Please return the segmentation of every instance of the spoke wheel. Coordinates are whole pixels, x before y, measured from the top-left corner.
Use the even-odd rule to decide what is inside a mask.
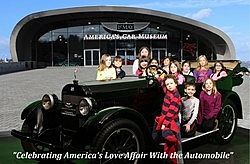
[[[112,164],[120,163],[129,164],[129,163],[134,164],[139,163],[139,159],[130,160],[122,158],[121,159],[113,158],[108,158],[113,156],[111,155],[114,154],[124,154],[134,152],[138,153],[143,152],[144,148],[144,141],[143,134],[137,124],[136,124],[132,121],[125,119],[119,119],[106,124],[100,131],[95,139],[93,149],[94,152],[102,152],[103,154],[103,158],[98,161],[94,161],[91,163]]]
[[[235,108],[236,109],[234,105],[231,101],[226,101],[226,103],[224,103],[224,105],[222,109],[222,112],[219,119],[219,131],[217,134],[216,140],[217,139],[218,139],[218,143],[221,144],[225,144],[231,141],[235,133],[237,126],[237,120],[235,112]]]

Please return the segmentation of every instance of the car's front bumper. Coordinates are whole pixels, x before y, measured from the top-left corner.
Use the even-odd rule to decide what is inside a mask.
[[[35,136],[32,136],[29,134],[21,132],[16,130],[12,130],[11,133],[11,135],[17,138],[18,138],[23,141],[27,142],[36,143],[43,146],[48,148],[51,149],[61,149],[61,147],[48,142],[46,142],[39,140],[37,136],[33,135]]]

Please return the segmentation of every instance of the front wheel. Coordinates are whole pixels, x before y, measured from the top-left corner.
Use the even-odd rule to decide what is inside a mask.
[[[236,108],[234,104],[231,100],[227,100],[224,104],[222,110],[219,120],[219,130],[216,135],[216,140],[218,144],[225,144],[229,143],[232,139],[235,133],[237,126],[237,119],[236,114],[235,112]]]
[[[93,161],[93,163],[107,163],[111,164],[122,163],[139,163],[140,159],[128,160],[128,158],[126,158],[126,154],[134,152],[134,153],[138,153],[138,154],[144,151],[144,139],[143,134],[138,125],[132,121],[131,120],[123,119],[118,119],[113,121],[106,124],[99,132],[95,138],[94,141],[92,150],[95,152],[100,152],[103,154],[102,158],[98,161]],[[114,158],[110,158],[109,154],[123,154],[122,158],[120,159]]]

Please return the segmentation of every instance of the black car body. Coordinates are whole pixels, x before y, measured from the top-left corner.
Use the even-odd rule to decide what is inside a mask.
[[[59,152],[66,152],[70,151],[77,152],[111,152],[115,153],[138,152],[144,152],[156,150],[160,144],[153,141],[151,134],[155,116],[161,113],[161,107],[164,95],[162,89],[153,77],[146,77],[142,78],[134,77],[125,77],[124,79],[120,79],[109,81],[96,81],[81,83],[75,80],[72,84],[68,84],[63,87],[60,101],[56,95],[45,95],[50,101],[51,105],[49,109],[45,109],[43,100],[39,100],[32,103],[23,110],[21,117],[24,122],[21,131],[12,130],[12,135],[20,139],[24,150],[30,152],[44,152],[48,151]],[[242,106],[238,94],[231,90],[233,86],[239,85],[243,82],[242,76],[237,74],[243,70],[238,61],[228,61],[223,63],[227,66],[228,72],[228,76],[217,83],[217,87],[222,95],[223,104],[219,118],[219,125],[217,129],[206,133],[198,133],[194,138],[183,138],[181,142],[186,142],[202,135],[212,134],[220,144],[228,143],[233,137],[237,124],[237,119],[242,119]],[[183,94],[184,85],[177,86],[182,96]],[[199,95],[201,88],[200,84],[197,84],[197,95]],[[136,158],[133,163],[139,162]],[[103,163],[102,159],[100,159],[99,163]]]

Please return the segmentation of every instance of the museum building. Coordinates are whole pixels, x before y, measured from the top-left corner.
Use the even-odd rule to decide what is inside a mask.
[[[164,12],[140,8],[128,7],[104,6],[92,6],[90,7],[79,7],[44,11],[28,15],[18,22],[12,33],[10,43],[11,53],[13,61],[31,61],[36,62],[38,66],[95,66],[99,64],[101,55],[107,53],[113,56],[119,55],[123,57],[124,61],[124,65],[131,65],[136,58],[140,47],[145,46],[149,47],[153,58],[161,60],[166,56],[170,56],[178,61],[189,60],[196,60],[197,56],[202,55],[206,55],[209,60],[224,59],[235,59],[235,48],[230,38],[223,32],[218,29],[206,24],[184,17]]]

